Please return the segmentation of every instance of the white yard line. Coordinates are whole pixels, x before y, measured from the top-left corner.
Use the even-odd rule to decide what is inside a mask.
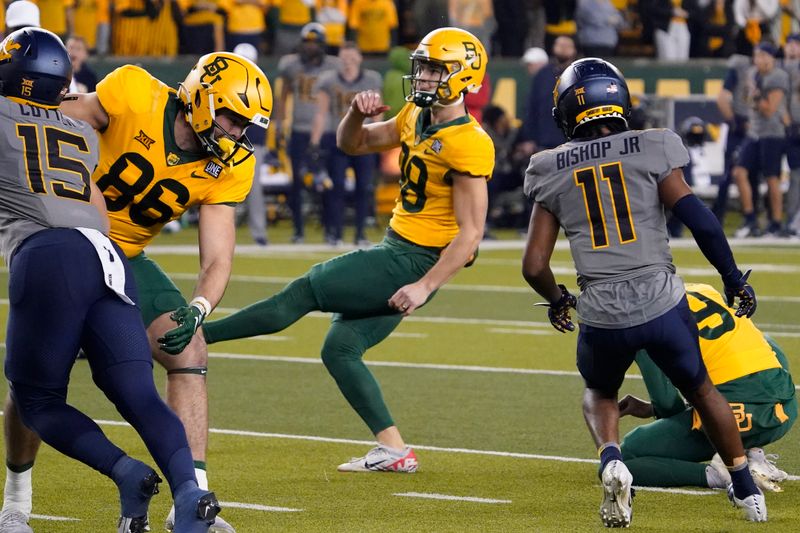
[[[286,507],[269,506],[257,504],[253,504],[237,502],[219,502],[222,508],[235,508],[268,512],[302,512],[303,509],[290,508]]]
[[[407,493],[395,493],[394,496],[428,499],[454,501],[462,501],[475,503],[498,504],[508,504],[513,503],[512,500],[496,499],[487,498],[458,496],[433,493],[405,492]]]
[[[324,244],[271,244],[266,247],[254,245],[236,245],[236,254],[260,257],[282,254],[298,255],[319,253],[336,255],[357,248],[351,245],[335,247]],[[760,249],[767,247],[773,247],[780,252],[796,253],[798,241],[793,239],[765,238],[754,239],[727,239],[732,248]],[[152,245],[147,247],[146,251],[148,255],[186,255],[197,256],[198,248],[196,244],[184,245]],[[483,241],[480,246],[481,250],[523,250],[526,241],[521,240],[509,240]],[[670,248],[675,249],[697,249],[697,243],[692,238],[670,239]],[[555,250],[569,250],[568,240],[562,238],[557,241]]]
[[[29,518],[34,519],[52,521],[69,521],[67,522],[76,521],[80,521],[80,519],[71,517],[54,516],[46,515],[35,514],[31,514]]]
[[[432,446],[417,444],[407,444],[415,449],[427,451],[513,458],[531,460],[539,460],[574,463],[599,464],[597,459],[580,458],[564,456],[473,449]],[[210,428],[209,433],[232,436],[273,439],[294,440],[340,444],[348,444],[372,446],[376,443],[371,440],[366,440],[335,438],[319,436],[276,433],[214,428]],[[681,489],[641,488],[641,490],[651,490],[661,492],[670,492],[684,494],[707,494],[702,491],[690,491]],[[127,422],[122,421],[98,419],[94,420],[98,425],[105,426],[130,427]],[[789,476],[788,480],[799,480],[800,476]],[[237,504],[243,506],[248,504]],[[0,415],[4,414],[0,410]]]

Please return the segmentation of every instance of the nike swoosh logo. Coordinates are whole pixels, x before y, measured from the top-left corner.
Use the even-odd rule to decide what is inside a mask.
[[[203,175],[197,174],[196,172],[192,171],[190,175],[191,177],[199,179],[208,179],[208,177]]]

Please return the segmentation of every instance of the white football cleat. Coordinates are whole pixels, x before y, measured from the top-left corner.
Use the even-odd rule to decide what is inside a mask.
[[[631,488],[633,479],[631,473],[622,461],[612,460],[607,464],[602,473],[601,480],[604,492],[603,498],[600,508],[600,516],[604,526],[610,528],[629,527],[632,519],[632,506],[633,492]]]
[[[778,458],[776,454],[765,454],[762,448],[751,448],[746,451],[748,462],[748,466],[754,481],[759,488],[763,490],[775,492],[782,492],[782,488],[777,484],[788,479],[788,474],[784,471],[776,467],[775,463]]]
[[[767,508],[763,494],[760,488],[758,493],[748,496],[741,500],[735,497],[732,483],[727,490],[727,495],[733,506],[744,510],[745,514],[745,518],[749,521],[758,522],[767,522]]]
[[[0,514],[0,533],[33,533],[33,529],[28,524],[29,516],[21,511],[13,509],[5,509]]]
[[[341,472],[387,472],[412,473],[416,471],[418,467],[418,462],[414,451],[409,447],[399,450],[394,449],[381,445],[379,445],[368,452],[365,456],[351,459],[351,461],[342,464],[338,466],[337,470]]]

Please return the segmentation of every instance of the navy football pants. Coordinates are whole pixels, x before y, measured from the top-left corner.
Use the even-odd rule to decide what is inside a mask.
[[[69,375],[80,347],[84,349],[96,384],[113,403],[119,412],[139,433],[151,454],[173,488],[194,477],[192,458],[181,422],[160,398],[154,384],[149,344],[138,308],[125,303],[104,284],[102,267],[90,242],[74,229],[49,229],[35,234],[22,243],[12,258],[9,279],[10,314],[8,319],[5,370],[20,415],[24,423],[55,449],[88,465],[109,477],[114,463],[125,453],[109,441],[90,418],[66,403]],[[126,292],[135,302],[136,298],[133,276],[122,252],[117,248],[118,255],[126,264]]]

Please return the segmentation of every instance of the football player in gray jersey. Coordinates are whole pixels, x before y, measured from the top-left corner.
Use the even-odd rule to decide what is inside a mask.
[[[338,58],[325,54],[325,29],[321,24],[314,22],[304,26],[301,31],[301,40],[297,53],[284,56],[279,61],[278,68],[282,86],[273,114],[273,120],[277,136],[281,135],[289,95],[292,94],[291,132],[287,149],[292,169],[292,182],[289,200],[294,228],[293,242],[300,243],[304,241],[304,222],[302,210],[302,192],[304,188],[304,177],[309,168],[308,148],[313,119],[317,108],[313,88],[320,75],[327,71],[336,70],[338,66]]]
[[[747,86],[750,111],[747,137],[740,149],[737,162],[733,169],[733,176],[739,191],[744,223],[736,232],[735,237],[757,236],[761,232],[757,223],[757,215],[759,175],[767,181],[770,209],[770,220],[766,232],[780,237],[786,233],[783,223],[783,199],[780,184],[781,164],[786,138],[784,119],[787,108],[786,102],[789,89],[789,75],[776,66],[777,47],[768,42],[760,42],[753,50],[753,67],[748,71]]]
[[[784,58],[782,67],[788,73],[790,81],[789,98],[789,105],[786,152],[787,160],[790,170],[790,182],[785,201],[785,208],[789,233],[795,234],[800,233],[800,33],[795,33],[788,36],[784,48]]]
[[[182,423],[160,398],[154,384],[148,338],[135,302],[137,298],[132,271],[121,249],[106,236],[109,226],[103,195],[89,177],[98,160],[97,140],[88,124],[65,117],[57,108],[69,86],[73,70],[65,47],[54,33],[37,28],[24,28],[13,33],[0,43],[0,246],[9,266],[9,311],[4,368],[15,407],[6,406],[5,416],[20,421],[55,449],[90,466],[114,481],[120,493],[121,513],[116,532],[137,533],[146,530],[148,505],[161,479],[151,467],[131,457],[111,442],[88,416],[66,403],[69,376],[79,348],[86,353],[94,381],[121,414],[137,430],[171,486],[176,508],[176,532],[205,533],[219,510],[215,495],[197,487],[192,457]],[[0,514],[0,531],[30,533],[31,463],[9,452],[3,510]]]
[[[549,302],[548,316],[557,331],[575,330],[568,310],[577,306],[580,328],[576,362],[586,385],[583,404],[584,416],[601,457],[600,475],[604,493],[600,511],[605,527],[627,527],[631,522],[633,478],[623,462],[619,446],[617,393],[637,350],[644,348],[699,413],[708,436],[729,469],[733,483],[728,496],[753,521],[767,520],[764,497],[752,480],[736,423],[728,404],[711,383],[700,354],[697,326],[691,315],[682,282],[675,272],[668,243],[664,208],[668,208],[689,228],[702,251],[722,276],[729,306],[739,297],[738,315],[751,315],[755,309],[755,294],[736,264],[721,227],[713,215],[684,182],[682,168],[690,159],[678,136],[669,130],[628,131],[630,99],[625,79],[612,63],[589,57],[575,62],[563,72],[555,87],[553,116],[570,141],[559,147],[533,155],[525,177],[525,193],[534,203],[523,262],[523,275],[533,289]],[[577,299],[562,285],[557,285],[549,263],[561,226],[565,231],[578,274],[581,295]]]
[[[320,76],[314,88],[317,102],[317,112],[312,125],[309,153],[321,154],[316,157],[325,160],[333,187],[323,192],[323,222],[327,242],[335,245],[341,243],[342,239],[345,204],[345,179],[347,167],[352,167],[355,174],[355,224],[356,230],[354,242],[357,246],[369,245],[364,232],[369,202],[368,194],[371,189],[376,165],[375,154],[357,155],[351,156],[336,147],[335,136],[337,126],[347,112],[355,95],[363,91],[381,93],[383,84],[380,74],[374,70],[362,69],[362,55],[355,42],[347,41],[342,44],[339,52],[340,68],[335,71],[327,71]],[[369,119],[367,123],[383,121],[382,114]]]

